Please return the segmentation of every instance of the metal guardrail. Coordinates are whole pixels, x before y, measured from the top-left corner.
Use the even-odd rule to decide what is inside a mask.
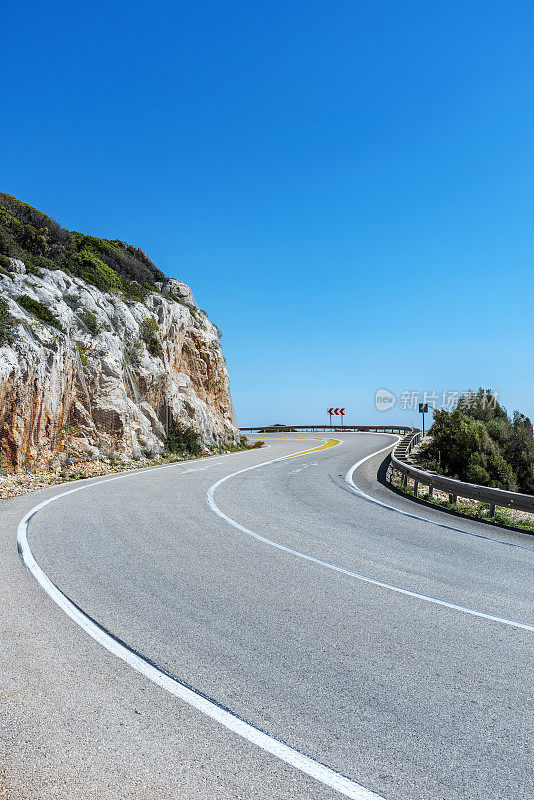
[[[276,432],[299,431],[317,432],[322,431],[331,431],[340,432],[347,431],[387,433],[405,434],[414,430],[412,427],[404,426],[388,426],[342,425],[316,425],[268,425],[245,427],[239,428],[243,432]]]
[[[496,506],[504,507],[527,512],[534,513],[534,495],[528,495],[494,488],[471,484],[420,469],[404,461],[408,456],[413,447],[420,441],[421,431],[413,431],[406,435],[393,450],[387,476],[390,482],[393,476],[393,471],[401,472],[403,479],[403,485],[407,485],[408,477],[414,481],[414,496],[418,496],[419,485],[427,486],[430,496],[437,489],[448,493],[450,502],[455,503],[459,497],[475,500],[490,504],[490,515],[494,516]]]

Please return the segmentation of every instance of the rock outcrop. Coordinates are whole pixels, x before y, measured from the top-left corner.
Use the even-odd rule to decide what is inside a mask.
[[[221,351],[218,331],[196,304],[188,286],[174,279],[160,282],[142,300],[128,299],[123,293],[102,291],[87,281],[59,269],[39,269],[28,275],[23,260],[10,258],[14,274],[8,269],[0,273],[0,291],[12,319],[8,335],[0,349],[0,426],[2,466],[9,470],[54,468],[68,460],[162,452],[168,426],[178,422],[199,432],[205,445],[236,439],[238,434],[225,361]],[[41,314],[44,306],[53,316]]]

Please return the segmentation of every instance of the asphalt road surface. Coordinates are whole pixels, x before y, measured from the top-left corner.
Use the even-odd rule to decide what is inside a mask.
[[[69,798],[222,800],[241,798],[324,800],[345,797],[397,800],[524,800],[534,798],[532,686],[534,537],[448,515],[396,495],[376,479],[387,450],[363,462],[353,473],[354,484],[378,503],[361,496],[345,480],[353,464],[395,443],[389,435],[342,433],[327,444],[316,434],[262,435],[269,448],[57,487],[2,503],[0,586],[2,638],[0,693],[0,798],[8,800],[65,800]],[[20,519],[38,503],[81,486],[39,509],[28,521],[26,555],[60,591],[58,606],[16,556],[16,532]]]

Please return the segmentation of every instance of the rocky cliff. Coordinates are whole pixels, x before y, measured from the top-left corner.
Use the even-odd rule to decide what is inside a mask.
[[[30,254],[25,260],[11,255],[0,262],[1,319],[0,354],[0,426],[2,466],[9,470],[55,468],[67,460],[160,452],[164,450],[167,428],[176,423],[195,428],[206,445],[237,438],[238,433],[226,368],[217,329],[197,305],[188,286],[174,279],[155,280],[143,286],[128,278],[127,291],[119,286],[109,287],[73,274],[67,261],[64,269],[46,268],[57,265],[45,256],[40,263]]]

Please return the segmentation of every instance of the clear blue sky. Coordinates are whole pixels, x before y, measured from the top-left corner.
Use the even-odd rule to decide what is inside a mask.
[[[533,343],[534,257],[534,3],[530,2],[457,2],[339,1],[101,3],[8,3],[3,14],[0,150],[2,189],[51,214],[67,227],[140,245],[166,273],[190,283],[198,302],[221,328],[239,423],[325,421],[327,405],[346,405],[348,422],[415,422],[417,415],[399,409],[378,413],[374,404],[374,390],[451,391],[484,385],[499,390],[506,407],[534,414]]]

